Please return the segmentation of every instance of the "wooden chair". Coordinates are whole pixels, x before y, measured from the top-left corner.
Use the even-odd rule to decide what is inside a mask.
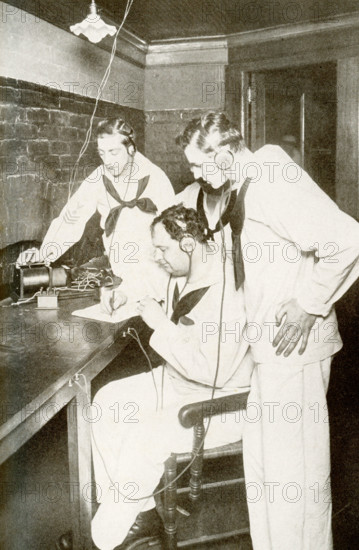
[[[212,481],[202,485],[202,467],[204,459],[216,459],[237,456],[242,465],[242,441],[231,444],[203,451],[203,438],[205,433],[204,419],[221,414],[232,413],[246,409],[248,393],[236,394],[184,406],[179,412],[179,422],[186,428],[194,428],[194,433],[192,453],[172,454],[165,463],[164,483],[166,487],[163,500],[161,514],[164,520],[165,534],[165,549],[170,550],[191,546],[197,548],[199,544],[207,544],[235,537],[241,537],[242,544],[236,545],[237,549],[251,549],[249,534],[249,525],[247,507],[245,496],[245,486],[243,473],[235,479],[229,480]],[[208,526],[208,511],[206,516],[202,515],[202,519],[206,525],[206,531],[213,531],[208,534],[202,533],[196,538],[191,537],[193,531],[187,529],[190,538],[177,541],[177,525],[182,522],[177,511],[183,512],[186,516],[201,514],[201,496],[206,491],[210,491],[214,497],[220,487],[223,491],[229,488],[233,491],[230,499],[233,516],[236,524],[233,528],[215,532],[214,504],[211,504],[213,520]],[[190,469],[189,487],[178,489],[176,481],[178,465],[188,462],[193,459]],[[179,499],[187,494],[189,498],[183,508],[179,506]],[[228,507],[222,498],[221,507],[223,512],[227,515]],[[238,500],[239,491],[241,491],[242,498]]]

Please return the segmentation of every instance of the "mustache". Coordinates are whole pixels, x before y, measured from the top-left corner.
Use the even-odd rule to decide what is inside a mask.
[[[228,179],[221,187],[217,188],[213,188],[207,181],[202,178],[199,178],[195,181],[197,181],[204,192],[210,195],[219,196],[225,191],[229,189],[230,187],[230,182]]]

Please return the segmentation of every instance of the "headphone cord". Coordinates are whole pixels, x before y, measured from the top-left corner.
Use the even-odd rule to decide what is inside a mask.
[[[129,327],[125,333],[123,334],[124,336],[127,334],[136,341],[141,350],[145,357],[149,366],[155,390],[156,396],[156,412],[158,412],[158,408],[159,400],[158,390],[153,370],[153,367],[150,359],[140,340],[139,336],[135,328]]]
[[[221,196],[219,212],[219,221],[221,238],[222,252],[221,250],[222,258],[222,266],[223,264],[222,272],[223,280],[221,297],[219,321],[218,342],[217,362],[217,366],[213,383],[211,400],[214,398],[215,389],[219,371],[222,336],[223,313],[224,305],[226,282],[226,261],[227,257],[226,252],[226,242],[224,228],[222,220],[223,207],[224,201],[224,191],[223,189]],[[231,180],[230,183],[230,194],[232,190],[231,187]]]
[[[142,497],[132,499],[126,495],[122,494],[118,487],[113,481],[111,476],[107,469],[105,460],[99,449],[93,432],[92,423],[91,424],[91,431],[94,444],[103,464],[105,471],[112,486],[116,488],[117,493],[126,500],[136,502],[142,500],[147,500],[162,493],[171,485],[176,482],[188,471],[203,448],[205,439],[207,435],[211,422],[212,417],[210,417],[200,444],[197,449],[193,452],[191,459],[185,468],[169,483],[165,485],[160,489]],[[218,343],[218,347],[216,365],[216,369],[211,394],[211,400],[213,400],[216,388],[216,382],[218,377],[220,362],[220,351],[222,340],[222,333],[223,315],[226,280],[226,259],[225,236],[223,223],[220,221],[222,246],[223,262],[223,280],[221,298],[219,320]],[[146,357],[149,363],[153,377],[152,365],[139,339],[136,331],[137,338],[128,332],[137,342],[140,346]],[[92,398],[89,394],[85,375],[81,374],[78,376],[83,376],[85,380],[86,393],[90,403]],[[220,206],[220,219],[221,220],[224,192],[222,191]],[[186,280],[185,286],[187,285],[190,274],[190,268]],[[163,390],[164,367],[163,365],[162,380],[162,388]],[[171,278],[170,277],[167,290],[168,291]],[[156,389],[157,403],[158,399],[157,387]],[[190,255],[190,267],[191,269],[192,265]],[[83,389],[79,383],[74,381]],[[163,393],[162,395],[162,402],[163,400]]]
[[[179,294],[178,299],[179,300],[180,300],[189,282],[190,276],[191,276],[192,266],[192,258],[193,250],[190,252],[186,251],[187,254],[189,258],[189,266],[185,281],[185,283],[182,289]]]

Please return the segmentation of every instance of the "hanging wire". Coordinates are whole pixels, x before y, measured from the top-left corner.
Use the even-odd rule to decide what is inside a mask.
[[[100,84],[95,102],[95,105],[91,117],[89,126],[86,135],[85,140],[81,148],[80,152],[71,172],[68,193],[68,200],[70,199],[72,192],[78,168],[80,160],[86,151],[89,144],[92,132],[93,124],[99,101],[102,95],[102,93],[107,83],[111,70],[112,65],[115,55],[118,36],[126,20],[134,0],[127,0],[127,3],[123,19],[114,37],[110,58],[110,60]]]
[[[125,498],[129,501],[138,502],[136,501],[147,500],[164,492],[172,483],[176,483],[190,468],[197,457],[203,448],[205,439],[211,424],[212,417],[209,417],[205,432],[199,446],[193,453],[190,461],[176,477],[172,481],[161,488],[147,495],[133,499],[121,493],[117,485],[113,480],[111,475],[108,471],[105,460],[98,446],[91,426],[93,442],[100,457],[109,480],[111,484],[116,490],[119,496]],[[222,338],[222,330],[223,314],[226,280],[226,257],[225,234],[223,224],[221,224],[221,231],[222,251],[225,255],[223,259],[223,279],[221,297],[219,319],[218,348],[216,362],[216,370],[212,386],[211,399],[213,401],[216,388],[216,383],[218,376],[220,364],[220,357]],[[77,384],[87,395],[90,404],[92,398],[89,394],[86,378],[84,374],[77,374],[84,377],[85,383],[85,390],[75,381]],[[150,364],[151,363],[140,342],[137,332],[135,330],[138,339],[128,332],[137,342],[140,346]],[[220,204],[220,210],[219,214],[221,218],[223,212],[224,196],[224,192],[222,192]],[[158,404],[158,397],[157,386],[155,385],[157,401]],[[151,372],[153,377],[152,365],[151,364]]]

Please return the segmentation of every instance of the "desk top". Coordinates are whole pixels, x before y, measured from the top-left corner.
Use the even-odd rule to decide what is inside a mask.
[[[65,405],[79,388],[75,386],[70,392],[72,385],[68,383],[74,375],[80,371],[85,374],[88,382],[109,363],[125,345],[126,339],[122,337],[123,329],[129,325],[137,327],[140,321],[139,317],[116,324],[103,322],[72,316],[70,312],[94,304],[93,297],[59,300],[59,308],[51,310],[37,309],[35,304],[24,304],[19,306],[0,308],[0,440],[5,437],[43,406],[50,406],[53,398],[53,408],[59,408]],[[45,423],[39,420],[39,427]],[[56,401],[60,396],[63,402]],[[31,428],[31,435],[36,432]]]

